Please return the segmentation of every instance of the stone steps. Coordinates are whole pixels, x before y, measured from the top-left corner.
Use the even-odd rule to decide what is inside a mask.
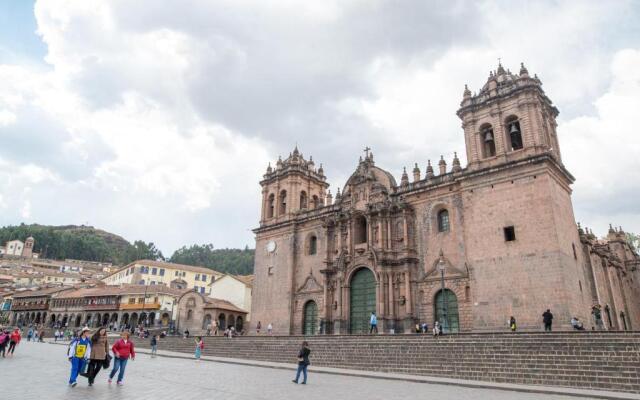
[[[290,363],[295,363],[297,351],[302,340],[309,341],[312,352],[311,360],[314,365],[361,370],[511,383],[548,385],[633,392],[640,392],[640,332],[560,332],[556,333],[511,333],[463,334],[435,338],[429,335],[405,335],[315,336],[311,337],[293,336],[247,336],[230,339],[222,337],[205,337],[204,355],[219,357]],[[195,352],[194,338],[168,337],[159,340],[158,349],[188,353]],[[149,340],[135,339],[139,346],[148,347]]]

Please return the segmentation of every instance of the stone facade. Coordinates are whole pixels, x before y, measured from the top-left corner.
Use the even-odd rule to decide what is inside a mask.
[[[247,319],[247,311],[235,306],[231,302],[224,300],[212,298],[193,291],[190,291],[183,294],[178,300],[178,323],[177,327],[179,331],[189,330],[190,334],[202,334],[208,331],[211,333],[215,330],[213,322],[217,321],[218,333],[220,336],[226,328],[233,326],[237,332],[242,333],[246,327],[245,322]]]
[[[260,227],[256,229],[255,279],[252,306],[253,320],[273,324],[275,334],[317,333],[363,333],[370,312],[377,312],[379,329],[388,332],[410,332],[416,323],[442,321],[450,332],[504,330],[511,315],[517,319],[520,330],[541,330],[541,313],[549,307],[555,315],[554,326],[571,330],[570,319],[577,316],[586,326],[607,329],[632,329],[640,324],[638,256],[624,241],[620,232],[613,229],[606,241],[598,241],[576,227],[571,200],[573,177],[563,165],[556,130],[557,109],[543,91],[538,76],[531,77],[523,65],[516,75],[499,66],[476,96],[466,88],[457,114],[462,119],[468,164],[464,169],[455,154],[450,170],[442,156],[438,163],[436,174],[429,160],[424,178],[416,163],[410,180],[405,169],[398,185],[393,176],[377,166],[369,149],[333,202],[322,167],[306,160],[297,148],[285,160],[279,159],[274,169],[269,165],[262,181],[262,209]],[[613,322],[599,326],[593,318],[594,307],[608,310]]]

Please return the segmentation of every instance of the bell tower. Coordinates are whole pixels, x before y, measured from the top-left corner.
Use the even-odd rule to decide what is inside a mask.
[[[316,170],[315,164],[311,156],[307,162],[296,146],[292,153],[284,161],[279,158],[274,169],[269,165],[260,184],[262,188],[262,201],[261,226],[269,225],[286,221],[296,214],[319,208],[325,204],[325,199],[330,199],[327,195],[328,184],[321,164]]]
[[[530,77],[527,68],[522,64],[518,75],[512,73],[499,64],[497,70],[491,71],[487,81],[478,94],[472,94],[466,85],[461,106],[456,114],[461,118],[464,131],[468,163],[470,169],[480,169],[519,160],[541,154],[548,154],[559,163],[562,164],[556,131],[558,110],[542,90],[542,84],[536,75]]]

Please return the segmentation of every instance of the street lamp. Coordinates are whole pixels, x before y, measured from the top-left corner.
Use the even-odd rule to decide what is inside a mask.
[[[443,297],[444,307],[444,313],[443,317],[444,321],[441,321],[442,327],[442,333],[449,333],[445,331],[445,327],[448,331],[449,327],[448,314],[448,300],[445,291],[445,287],[444,274],[446,266],[446,262],[445,262],[442,250],[440,252],[438,264],[438,268],[441,273],[441,292]]]

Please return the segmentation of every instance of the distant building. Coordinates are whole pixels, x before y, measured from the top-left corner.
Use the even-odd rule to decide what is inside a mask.
[[[30,236],[24,242],[20,240],[13,240],[6,242],[5,246],[0,246],[0,255],[15,257],[32,258],[38,258],[39,254],[33,252],[33,247],[35,242],[34,238]]]
[[[193,289],[199,293],[207,295],[211,294],[211,285],[218,279],[225,275],[224,274],[208,268],[159,261],[147,260],[138,260],[104,277],[102,281],[109,285],[129,284],[152,285],[165,285],[175,289]]]
[[[228,301],[241,309],[246,310],[247,314],[245,320],[250,322],[251,299],[254,275],[248,275],[242,276],[236,275],[225,275],[215,281],[212,285],[212,297]]]
[[[178,300],[178,322],[177,326],[178,330],[183,331],[187,329],[193,334],[197,334],[205,332],[212,327],[212,321],[216,321],[219,330],[218,335],[221,335],[225,328],[233,326],[237,332],[241,332],[245,329],[250,327],[245,323],[247,320],[247,311],[237,306],[226,300],[205,296],[199,293],[190,291],[183,294]]]

